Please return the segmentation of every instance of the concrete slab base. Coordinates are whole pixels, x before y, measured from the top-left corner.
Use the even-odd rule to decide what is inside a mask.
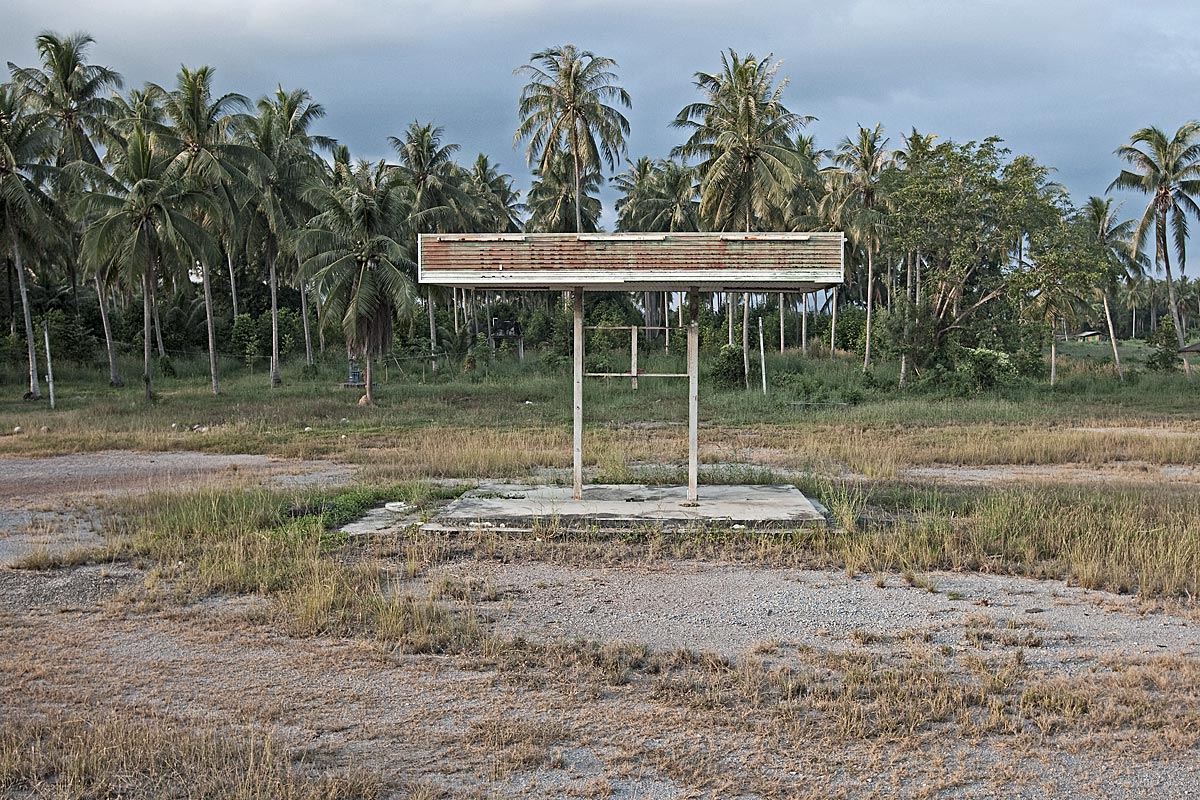
[[[528,531],[538,525],[555,526],[569,529],[590,528],[625,528],[654,525],[672,529],[740,526],[761,529],[787,529],[826,524],[823,510],[791,485],[716,485],[700,487],[700,500],[695,506],[687,504],[686,487],[630,485],[586,485],[581,501],[572,500],[570,486],[527,485],[492,482],[469,492],[449,504],[422,528],[431,531],[458,531],[484,529]]]

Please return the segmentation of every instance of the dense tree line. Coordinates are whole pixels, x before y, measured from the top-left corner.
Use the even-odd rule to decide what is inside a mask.
[[[307,91],[282,87],[255,101],[241,94],[215,94],[212,67],[181,68],[172,84],[126,88],[121,74],[88,60],[92,38],[44,33],[37,38],[38,66],[9,65],[11,79],[0,86],[0,243],[4,265],[5,360],[28,368],[28,397],[40,397],[38,327],[46,327],[64,352],[86,358],[88,340],[102,341],[112,385],[123,385],[118,352],[140,350],[145,395],[152,398],[154,374],[171,370],[169,354],[206,353],[213,393],[220,393],[219,353],[264,363],[272,386],[280,381],[280,360],[302,355],[308,368],[329,340],[366,365],[368,400],[372,360],[401,343],[428,358],[464,350],[497,315],[523,318],[528,340],[553,344],[563,327],[546,301],[428,289],[422,296],[415,284],[415,237],[423,232],[594,231],[601,225],[599,190],[607,175],[618,192],[617,227],[623,231],[841,230],[847,232],[847,283],[837,291],[808,296],[714,298],[705,319],[724,328],[731,349],[739,327],[745,373],[751,309],[800,324],[860,354],[865,371],[881,351],[899,360],[901,384],[989,353],[1041,363],[1042,345],[1055,330],[1102,324],[1111,338],[1169,334],[1180,348],[1200,312],[1200,289],[1186,274],[1187,223],[1200,215],[1200,124],[1188,123],[1173,134],[1143,128],[1115,153],[1124,164],[1110,188],[1140,191],[1149,199],[1142,215],[1122,221],[1111,198],[1090,197],[1077,208],[1047,166],[1026,155],[1013,156],[997,138],[955,143],[914,129],[893,143],[880,125],[857,130],[829,150],[803,132],[813,117],[788,109],[779,61],[728,51],[715,72],[694,74],[697,96],[674,119],[682,140],[666,159],[628,158],[630,95],[620,86],[616,62],[569,45],[540,51],[515,72],[528,81],[520,94],[514,143],[523,144],[534,180],[526,198],[484,153],[465,163],[437,125],[417,121],[389,140],[396,158],[369,164],[313,129],[325,112]],[[606,305],[606,313],[658,322],[666,316],[670,299],[649,293]]]

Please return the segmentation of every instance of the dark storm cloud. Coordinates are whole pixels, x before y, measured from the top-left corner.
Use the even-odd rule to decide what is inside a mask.
[[[149,80],[169,84],[180,63],[216,65],[221,88],[257,97],[280,83],[308,88],[330,113],[321,130],[348,144],[356,155],[374,159],[390,154],[385,140],[413,120],[436,121],[462,147],[464,160],[483,150],[526,186],[524,153],[511,149],[520,79],[511,74],[535,50],[569,41],[618,60],[622,82],[634,97],[630,155],[664,156],[683,134],[668,126],[679,108],[694,98],[693,72],[717,70],[722,48],[783,58],[792,110],[819,116],[811,129],[823,146],[832,147],[858,124],[884,123],[894,145],[912,127],[962,141],[998,134],[1016,152],[1028,152],[1052,167],[1078,200],[1103,190],[1118,168],[1111,151],[1135,129],[1150,123],[1171,129],[1200,114],[1195,89],[1200,57],[1195,38],[1200,12],[1187,3],[1043,2],[845,2],[772,3],[521,0],[510,3],[457,0],[438,2],[222,0],[183,4],[120,0],[86,5],[60,0],[8,0],[0,33],[0,58],[34,64],[33,37],[42,29],[89,31],[97,40],[93,58],[121,70],[133,85]]]

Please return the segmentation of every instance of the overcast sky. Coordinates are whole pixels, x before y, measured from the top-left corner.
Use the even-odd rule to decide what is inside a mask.
[[[142,0],[3,0],[0,60],[35,65],[34,37],[42,30],[89,32],[96,40],[91,59],[121,71],[130,85],[172,82],[180,64],[215,66],[220,89],[259,97],[279,84],[307,88],[329,111],[319,130],[347,144],[356,158],[389,156],[386,139],[415,119],[444,126],[446,140],[461,144],[463,162],[484,151],[523,187],[529,185],[523,150],[513,148],[517,98],[523,81],[512,72],[539,49],[569,42],[617,60],[621,84],[633,95],[629,156],[665,156],[682,134],[668,125],[682,106],[698,97],[692,82],[695,71],[717,71],[723,48],[782,59],[790,109],[819,118],[810,128],[823,147],[833,147],[857,126],[882,122],[894,146],[911,127],[961,141],[998,134],[1014,152],[1030,153],[1053,168],[1078,201],[1103,191],[1120,166],[1111,152],[1140,126],[1156,125],[1172,131],[1186,120],[1200,117],[1200,3],[1180,1],[954,0],[821,0],[795,3],[669,0],[223,0],[180,3]],[[612,226],[611,191],[605,193],[605,223]]]

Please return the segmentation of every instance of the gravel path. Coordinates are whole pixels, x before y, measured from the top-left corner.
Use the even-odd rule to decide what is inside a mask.
[[[104,451],[42,458],[0,457],[0,500],[23,502],[74,495],[104,496],[108,494],[182,488],[204,482],[226,481],[252,485],[299,486],[347,482],[353,474],[353,468],[327,461],[305,461],[281,459],[258,455],[234,455],[188,452],[169,452]]]
[[[880,588],[873,577],[848,578],[843,572],[682,563],[658,567],[585,568],[533,563],[491,564],[459,563],[442,568],[450,573],[469,574],[491,583],[502,599],[488,606],[499,631],[537,638],[580,637],[602,641],[624,640],[643,643],[659,650],[685,648],[736,657],[767,643],[834,648],[869,647],[883,652],[904,637],[931,635],[933,642],[955,648],[1024,647],[1028,663],[1080,671],[1104,656],[1200,655],[1200,617],[1162,611],[1146,611],[1136,598],[1067,586],[1063,582],[975,574],[927,573],[936,592],[908,585],[892,574]]]

